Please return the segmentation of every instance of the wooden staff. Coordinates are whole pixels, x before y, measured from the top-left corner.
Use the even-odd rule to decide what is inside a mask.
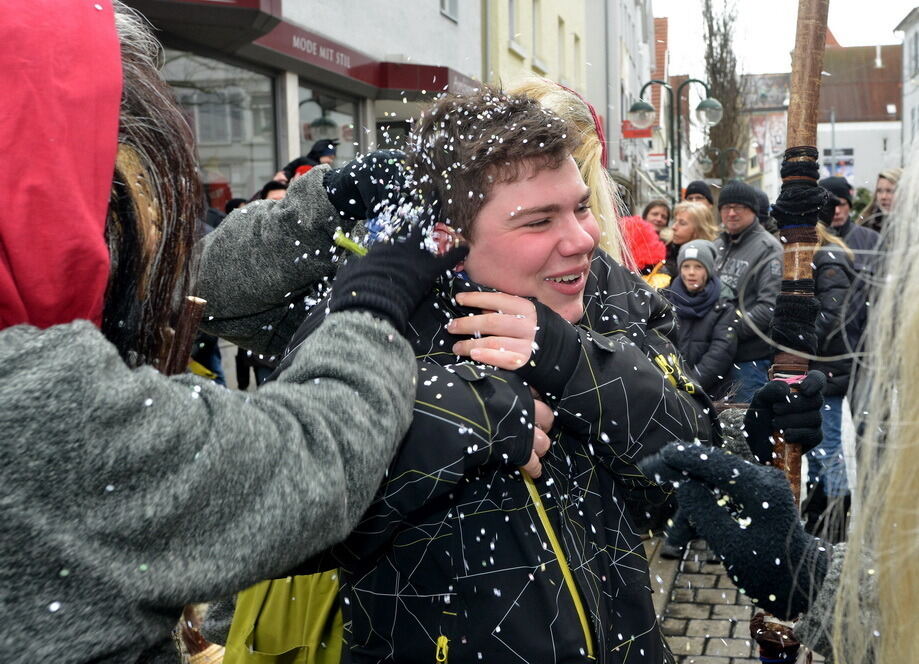
[[[795,48],[793,54],[790,98],[787,127],[787,147],[782,168],[782,191],[774,207],[774,215],[779,226],[784,250],[782,291],[779,298],[781,306],[791,304],[791,308],[777,306],[773,329],[781,329],[783,322],[802,325],[805,315],[792,321],[789,312],[808,309],[804,297],[813,302],[814,290],[812,261],[818,240],[816,230],[820,205],[814,203],[820,200],[819,190],[815,190],[819,176],[819,153],[816,148],[820,85],[823,66],[829,0],[799,0]],[[789,626],[781,624],[770,616],[758,612],[751,621],[751,635],[759,645],[761,661],[796,661],[800,645]],[[798,444],[786,443],[778,432],[774,432],[777,465],[785,471],[796,499],[800,500],[802,448]],[[770,371],[770,378],[784,378],[807,374],[810,362],[800,354],[783,351],[777,353]],[[806,343],[789,342],[784,345],[805,350]],[[788,315],[790,320],[782,321],[781,315]]]
[[[166,349],[158,364],[160,372],[166,375],[177,375],[185,371],[207,302],[202,298],[187,296],[182,303],[175,328],[168,328],[163,332],[168,341],[165,345]],[[209,662],[210,653],[221,652],[221,657],[212,661],[217,662],[222,660],[222,648],[206,641],[199,631],[201,620],[194,606],[186,605],[174,634],[181,662]]]
[[[820,86],[823,67],[829,0],[799,0],[795,49],[793,53],[790,101],[788,110],[786,163],[814,162],[814,185],[819,171],[816,147]],[[817,217],[815,212],[812,218],[778,219],[784,248],[783,283],[782,295],[813,298],[813,257],[818,241],[816,230]],[[775,450],[779,464],[789,479],[796,501],[800,499],[801,477],[801,445],[788,443],[776,431],[774,435],[776,442]],[[787,377],[808,373],[809,361],[800,355],[778,351],[770,371],[773,377]],[[783,176],[783,189],[799,183],[806,175]]]
[[[171,343],[167,344],[168,348],[159,364],[160,371],[165,375],[175,375],[185,371],[192,351],[192,346],[198,330],[207,302],[201,298],[189,296],[184,299],[178,318],[175,329],[167,329],[165,334],[171,339]]]

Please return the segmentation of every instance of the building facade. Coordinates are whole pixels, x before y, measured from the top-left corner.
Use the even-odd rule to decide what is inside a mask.
[[[626,205],[633,211],[639,210],[646,200],[660,197],[665,190],[650,171],[654,165],[649,163],[648,155],[652,153],[654,130],[637,138],[624,137],[623,126],[632,103],[639,98],[642,86],[652,78],[661,78],[665,72],[651,72],[656,66],[654,49],[655,27],[650,0],[587,0],[586,7],[588,69],[586,89],[588,98],[602,115],[608,144],[609,161],[608,168],[621,187]]]
[[[332,4],[311,0],[126,0],[152,23],[167,52],[163,71],[186,112],[197,139],[202,174],[211,206],[219,209],[231,197],[248,198],[285,163],[308,152],[315,141],[325,138],[339,141],[337,161],[341,164],[357,153],[382,145],[398,145],[421,105],[443,90],[462,92],[475,88],[482,71],[482,4],[474,2],[411,0],[381,6],[356,0],[341,0]]]
[[[551,79],[583,94],[585,90],[586,69],[585,50],[585,0],[483,0],[484,9],[482,39],[483,80],[511,87],[522,79],[535,76]],[[465,7],[467,3],[458,3]]]
[[[919,133],[919,6],[911,10],[900,22],[894,30],[903,33],[901,83],[902,87],[901,106],[902,118],[901,155],[904,160],[909,153]]]
[[[847,47],[828,44],[824,60],[824,76],[821,85],[817,146],[821,156],[821,174],[845,176],[853,187],[873,190],[880,170],[901,166],[902,94],[901,90],[902,46],[897,44],[855,47]]]

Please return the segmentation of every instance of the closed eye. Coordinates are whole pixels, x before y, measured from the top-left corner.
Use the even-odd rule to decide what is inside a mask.
[[[539,227],[547,224],[551,221],[547,218],[543,219],[537,220],[525,224],[526,227]]]

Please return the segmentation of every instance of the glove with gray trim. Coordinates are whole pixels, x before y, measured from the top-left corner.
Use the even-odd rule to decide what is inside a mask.
[[[761,607],[782,619],[791,619],[807,610],[826,576],[830,557],[827,544],[805,532],[787,479],[778,469],[751,463],[717,448],[687,443],[672,443],[639,464],[642,472],[662,484],[671,484],[675,487],[678,503],[700,534],[721,559],[737,587]]]

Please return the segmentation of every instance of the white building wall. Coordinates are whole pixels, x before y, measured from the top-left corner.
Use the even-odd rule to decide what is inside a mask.
[[[456,7],[456,21],[441,13],[441,4],[435,0],[401,0],[397,2],[372,2],[368,0],[287,0],[283,5],[284,18],[314,32],[363,52],[379,60],[449,67],[467,76],[480,79],[482,75],[482,39],[481,2],[473,0],[457,0],[444,4]]]
[[[919,21],[914,21],[909,25],[905,26],[902,54],[903,59],[902,70],[902,92],[903,96],[902,105],[902,154],[905,158],[910,153],[910,148],[919,134]]]
[[[844,150],[851,149],[853,162],[851,172],[843,172],[853,187],[864,187],[873,191],[878,174],[881,170],[901,166],[901,121],[882,122],[835,123],[835,140],[836,154],[845,159]],[[830,123],[819,123],[818,128],[817,146],[823,163],[825,151],[832,150],[832,127]],[[821,178],[831,174],[821,166]]]
[[[651,139],[622,139],[621,124],[633,102],[638,99],[641,86],[651,78],[651,63],[654,51],[653,47],[654,27],[650,0],[586,0],[587,49],[587,97],[604,116],[609,158],[609,169],[625,180],[636,180],[636,169],[646,170],[645,161]]]

